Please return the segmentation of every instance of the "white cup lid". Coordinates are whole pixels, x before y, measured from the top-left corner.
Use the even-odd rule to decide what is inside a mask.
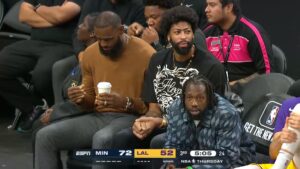
[[[111,88],[111,86],[112,86],[110,82],[99,82],[97,85],[98,88]]]

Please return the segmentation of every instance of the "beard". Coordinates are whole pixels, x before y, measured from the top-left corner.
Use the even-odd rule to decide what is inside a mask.
[[[188,42],[185,43],[187,43],[187,47],[179,47],[180,42],[178,43],[176,43],[171,40],[170,41],[170,42],[172,46],[176,52],[177,53],[181,55],[185,55],[189,53],[193,45],[192,41]]]
[[[100,52],[104,55],[112,59],[115,59],[119,57],[123,47],[123,44],[120,38],[114,46],[113,46],[111,50],[107,51],[104,50],[100,45],[99,43]]]

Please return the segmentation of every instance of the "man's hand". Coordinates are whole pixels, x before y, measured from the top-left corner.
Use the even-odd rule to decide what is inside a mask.
[[[28,25],[32,27],[37,28],[53,27],[54,25],[42,17],[38,14],[36,12],[34,9],[35,7],[31,4],[27,2],[22,2],[21,7],[20,5],[19,16],[19,21]]]
[[[82,103],[83,100],[86,94],[86,92],[84,90],[84,85],[79,85],[81,86],[77,86],[68,88],[68,96],[71,102],[78,104]]]
[[[141,37],[142,39],[146,41],[146,42],[150,44],[156,41],[159,41],[159,36],[157,32],[154,28],[150,27],[146,27],[148,28],[144,29],[143,33]]]
[[[229,85],[232,86],[238,83],[242,84],[246,84],[247,83],[258,76],[260,75],[258,73],[254,73],[254,74],[248,76],[244,78],[238,80],[232,81],[229,82]]]
[[[297,113],[292,112],[290,115],[288,123],[290,127],[297,129],[300,129],[300,115],[295,114]]]
[[[287,117],[285,125],[281,132],[280,137],[280,142],[281,144],[286,143],[291,143],[296,141],[297,139],[297,134],[293,131],[288,129],[289,124],[291,127],[290,122],[290,117]]]
[[[134,123],[132,128],[133,132],[133,134],[137,137],[142,140],[152,133],[152,132],[154,129],[159,127],[162,121],[162,118],[158,117],[148,117],[144,116],[137,119],[136,119]]]
[[[108,93],[101,93],[96,96],[95,103],[96,107],[96,111],[101,112],[102,109],[105,108],[116,108],[120,109],[124,108],[125,110],[127,99],[124,97],[123,97],[116,93],[106,94]]]
[[[53,109],[51,108],[47,109],[41,116],[40,121],[45,125],[49,124],[50,120],[50,117],[53,111]]]
[[[144,27],[140,24],[136,22],[133,23],[128,27],[127,34],[132,36],[136,36],[138,37],[143,33]]]
[[[75,2],[69,1],[66,0],[62,5],[51,6],[41,5],[38,9],[37,7],[36,13],[38,14],[46,20],[54,25],[59,25],[67,22],[71,20],[77,16],[80,13],[81,9],[80,5],[76,4]]]

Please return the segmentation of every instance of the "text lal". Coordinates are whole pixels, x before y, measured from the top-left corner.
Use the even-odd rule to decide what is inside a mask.
[[[137,155],[148,155],[150,154],[146,151],[137,151]]]

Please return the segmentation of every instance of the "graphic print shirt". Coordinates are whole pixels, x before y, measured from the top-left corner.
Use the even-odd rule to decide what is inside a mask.
[[[224,91],[225,81],[225,76],[224,72],[223,65],[208,52],[201,50],[196,48],[196,51],[194,57],[184,62],[178,62],[174,60],[173,55],[173,49],[167,49],[157,52],[151,59],[145,77],[143,92],[143,98],[145,102],[150,103],[157,103],[160,105],[162,112],[165,112],[168,107],[175,99],[181,95],[182,91],[182,87],[184,83],[187,79],[196,75],[201,74],[210,80],[214,86],[217,93],[223,95]]]

